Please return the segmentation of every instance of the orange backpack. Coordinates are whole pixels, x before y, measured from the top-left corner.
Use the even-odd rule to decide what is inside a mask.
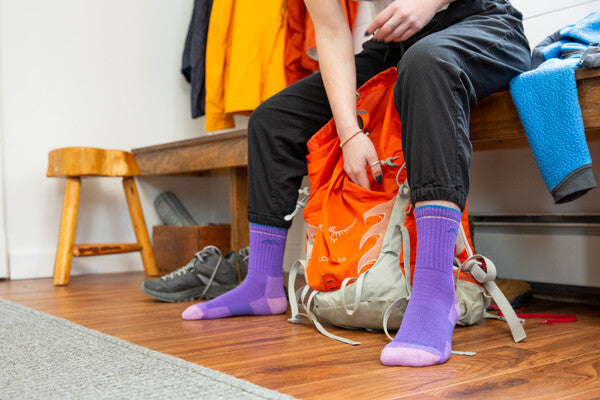
[[[400,134],[400,122],[393,103],[393,87],[397,76],[395,68],[390,68],[366,82],[358,91],[357,110],[363,129],[375,146],[383,170],[382,183],[377,183],[369,176],[371,191],[352,183],[343,168],[343,159],[334,121],[330,121],[308,141],[308,173],[310,192],[306,205],[301,198],[296,209],[305,204],[304,215],[308,233],[306,260],[295,264],[290,274],[288,287],[293,287],[298,268],[304,267],[304,274],[308,285],[298,293],[306,314],[299,313],[295,291],[289,291],[292,314],[291,322],[298,323],[301,315],[309,318],[324,335],[352,344],[359,344],[328,333],[318,321],[317,317],[334,325],[355,328],[384,329],[387,333],[388,318],[392,328],[398,328],[410,295],[416,250],[416,227],[413,212],[408,200],[410,189],[406,180]],[[455,262],[457,293],[461,307],[460,325],[473,324],[482,319],[490,300],[486,288],[498,304],[508,305],[494,283],[495,269],[492,261],[473,253],[469,232],[467,210],[464,211],[457,242]],[[519,322],[509,321],[516,341],[525,336]],[[513,311],[503,309],[505,316]]]
[[[382,183],[376,183],[368,173],[371,190],[365,189],[351,182],[343,168],[343,159],[334,121],[328,123],[308,141],[308,174],[311,191],[304,213],[309,235],[314,238],[312,253],[319,257],[310,256],[306,269],[307,282],[314,289],[320,291],[338,290],[343,279],[350,277],[356,278],[372,266],[380,252],[383,237],[400,183],[406,181],[406,171],[400,168],[404,163],[400,133],[400,120],[393,104],[393,86],[397,76],[395,68],[390,68],[368,81],[358,92],[357,110],[364,129],[373,143],[380,158],[383,172]],[[408,212],[404,224],[409,232],[411,247],[410,268],[413,275],[416,252],[416,226],[413,212]],[[471,243],[467,209],[462,216],[462,224],[471,247]],[[464,250],[459,257],[464,261],[467,257]],[[462,279],[470,279],[465,275]]]

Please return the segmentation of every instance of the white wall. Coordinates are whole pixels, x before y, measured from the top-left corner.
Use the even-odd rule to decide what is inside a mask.
[[[52,0],[0,0],[1,95],[4,100],[2,126],[4,136],[2,168],[5,178],[4,191],[9,254],[12,278],[51,276],[62,204],[64,180],[45,177],[48,150],[64,146],[93,146],[124,149],[193,137],[203,133],[203,121],[190,119],[189,86],[179,72],[182,51],[193,4],[192,0],[169,2],[158,0]],[[135,241],[119,179],[92,179],[84,180],[76,242]],[[132,254],[74,259],[72,273],[117,271],[142,268],[139,255]],[[140,185],[148,227],[159,222],[150,202],[157,190],[149,178]],[[200,178],[192,185],[203,188],[203,193],[227,193],[221,179]],[[169,188],[191,186],[188,181],[168,183]],[[203,208],[212,210],[214,198],[210,198]],[[226,220],[229,215],[216,215],[215,222]]]
[[[596,0],[547,0],[543,1],[535,0],[511,0],[512,4],[523,13],[524,19],[524,26],[526,34],[532,46],[533,47],[550,34],[566,25],[574,23],[591,13],[600,10],[600,1]]]
[[[0,279],[7,278],[9,273],[8,268],[8,257],[6,247],[6,233],[4,221],[5,217],[4,214],[5,210],[4,205],[4,172],[2,163],[3,157],[3,123],[2,125],[3,117],[3,103],[2,92],[0,89]],[[2,49],[1,42],[2,32],[0,28],[0,88],[2,88]],[[2,15],[2,4],[0,1],[0,15]]]
[[[12,278],[51,276],[65,182],[59,179],[45,177],[47,154],[53,148],[76,145],[126,149],[163,142],[189,138],[204,134],[204,121],[190,119],[189,86],[178,71],[193,1],[122,0],[0,0],[0,174],[4,178],[3,207],[11,274]],[[76,241],[81,242],[114,241],[133,241],[134,237],[120,183],[114,179],[103,180],[94,178],[84,181]],[[225,222],[229,220],[227,180],[225,176],[196,178],[145,178],[138,180],[148,227],[160,223],[151,205],[155,195],[164,190],[173,190],[199,222]],[[532,206],[547,200],[543,191],[525,184],[519,197],[506,197],[506,187],[490,184],[497,178],[492,171],[518,163],[528,164],[529,156],[526,149],[475,154],[471,207],[479,212],[503,212],[523,200]],[[572,22],[599,8],[600,1],[555,0],[543,2],[532,0],[514,0],[514,4],[524,12],[526,31],[533,44],[568,22]],[[137,254],[73,259],[73,274],[141,269],[141,262]],[[597,210],[595,198],[572,205],[574,212]],[[302,243],[302,229],[296,229],[288,243]],[[530,180],[541,179],[532,168]],[[2,225],[0,216],[0,250]]]

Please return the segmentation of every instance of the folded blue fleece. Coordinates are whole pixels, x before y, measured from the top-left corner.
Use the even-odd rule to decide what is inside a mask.
[[[596,12],[577,23],[561,29],[558,34],[551,35],[536,52],[542,54],[545,61],[535,69],[526,72],[514,78],[510,84],[511,93],[537,164],[546,186],[554,198],[555,203],[563,203],[577,199],[596,186],[591,167],[591,159],[586,140],[575,78],[575,69],[581,66],[580,56],[591,44],[600,41],[600,13]]]

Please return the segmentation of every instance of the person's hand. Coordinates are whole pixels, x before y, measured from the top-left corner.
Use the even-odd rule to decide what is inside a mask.
[[[368,26],[366,30],[367,34],[374,34],[374,38],[378,41],[391,42],[398,42],[405,41],[423,28],[433,17],[443,4],[447,3],[447,1],[439,0],[396,0],[378,14]]]
[[[344,160],[344,169],[352,182],[370,191],[370,186],[366,169],[370,169],[370,172],[376,181],[381,182],[382,176],[382,168],[378,161],[378,156],[372,141],[363,133],[357,135],[344,144],[342,148]]]

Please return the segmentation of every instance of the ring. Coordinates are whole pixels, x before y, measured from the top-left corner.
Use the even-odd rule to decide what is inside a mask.
[[[380,161],[376,161],[370,164],[370,166],[371,168],[380,163],[378,162]]]
[[[394,24],[392,19],[390,19],[387,21],[387,25],[388,25],[393,28],[395,28],[395,24]]]

